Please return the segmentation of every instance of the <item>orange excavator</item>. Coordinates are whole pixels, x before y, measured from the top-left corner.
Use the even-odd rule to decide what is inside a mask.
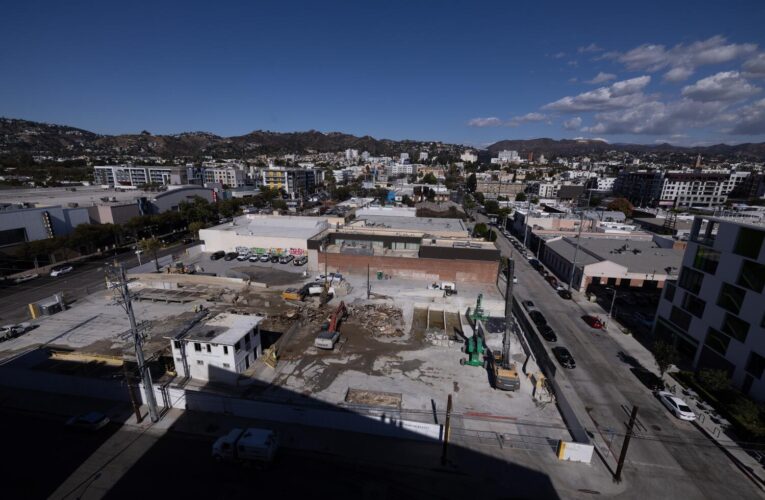
[[[315,339],[314,346],[323,349],[332,350],[334,346],[339,338],[339,331],[338,329],[341,321],[349,314],[344,302],[341,302],[331,316],[328,323],[325,323]]]

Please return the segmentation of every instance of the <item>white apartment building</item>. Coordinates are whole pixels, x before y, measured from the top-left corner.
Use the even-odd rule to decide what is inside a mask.
[[[216,382],[235,383],[239,375],[249,368],[262,353],[260,330],[261,316],[221,313],[209,320],[200,322],[188,331],[171,339],[171,348],[176,370],[179,376],[200,380]]]
[[[497,157],[500,163],[504,163],[519,162],[520,160],[520,156],[518,152],[513,150],[504,150],[499,152]]]
[[[556,183],[550,183],[534,182],[529,184],[528,193],[536,195],[541,198],[553,198],[557,197],[558,192],[560,188],[560,184]]]
[[[654,332],[656,336],[672,341],[685,360],[694,370],[709,369],[722,369],[728,372],[733,384],[758,401],[765,401],[765,294],[765,220],[742,222],[742,218],[695,217],[676,285],[667,284],[657,310]]]
[[[420,153],[419,151],[419,156],[418,161],[419,161],[423,162],[428,160],[429,156],[428,152],[422,151]]]
[[[597,184],[595,188],[598,191],[612,191],[616,177],[596,177]]]
[[[142,185],[151,183],[163,185],[167,185],[171,183],[172,167],[153,166],[116,165],[118,166],[94,166],[94,182],[99,185],[114,187],[137,187]]]
[[[346,160],[351,161],[356,160],[359,156],[359,151],[356,149],[350,149],[350,148],[345,150],[345,156]]]
[[[233,166],[222,166],[218,167],[205,167],[203,173],[204,184],[217,183],[222,184],[234,188],[240,187],[245,185],[246,175],[244,170]]]
[[[461,161],[468,163],[474,163],[478,161],[478,156],[475,152],[471,150],[468,150],[463,153],[462,153],[460,157]]]
[[[750,172],[722,171],[691,172],[671,171],[666,173],[661,191],[659,205],[664,206],[689,207],[695,206],[702,207],[710,207],[722,205],[726,202],[728,194],[748,176]]]
[[[416,175],[418,168],[418,164],[401,163],[395,163],[386,167],[386,171],[389,176],[395,176],[403,174],[410,175]]]

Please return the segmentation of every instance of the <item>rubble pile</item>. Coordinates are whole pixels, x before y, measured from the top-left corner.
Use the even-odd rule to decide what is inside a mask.
[[[349,306],[349,314],[363,327],[377,336],[385,336],[400,337],[404,335],[403,328],[403,315],[401,309],[387,304],[369,304],[365,305],[353,305]]]

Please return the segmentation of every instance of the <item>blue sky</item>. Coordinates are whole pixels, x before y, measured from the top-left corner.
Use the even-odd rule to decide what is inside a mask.
[[[67,124],[102,133],[207,131],[223,135],[240,135],[256,129],[287,131],[314,129],[372,135],[379,138],[435,140],[481,145],[504,139],[598,137],[614,142],[697,144],[765,141],[765,0],[673,2],[556,1],[514,2],[384,1],[309,2],[284,0],[253,2],[6,2],[0,22],[0,116]]]

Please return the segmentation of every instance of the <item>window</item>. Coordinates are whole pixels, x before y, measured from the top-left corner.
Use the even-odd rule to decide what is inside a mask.
[[[180,357],[176,357],[175,360],[180,363],[181,361],[182,363],[182,358]]]
[[[210,344],[206,344],[206,350],[209,354],[211,351],[211,346]]]
[[[701,318],[703,314],[705,307],[705,301],[701,299],[690,293],[686,292],[684,298],[682,306],[685,310],[689,312],[695,316]]]
[[[717,305],[737,315],[741,309],[746,293],[746,291],[733,285],[724,282],[721,287],[720,294],[718,298]]]
[[[173,344],[176,349],[181,349],[181,345],[180,341],[174,339]]]
[[[676,289],[676,287],[674,284],[666,282],[665,285],[665,290],[664,295],[665,299],[671,302],[674,300],[675,293]]]
[[[223,366],[225,368],[230,368],[230,364],[228,363],[223,363],[222,367]]]
[[[727,350],[730,340],[730,338],[718,331],[710,327],[705,341],[705,345],[724,356],[726,354]]]
[[[196,361],[197,365],[204,365],[204,361],[202,360],[198,360]]]
[[[765,284],[765,265],[755,262],[747,260],[744,260],[742,264],[737,283],[738,285],[743,286],[756,292],[761,293]]]
[[[670,315],[670,321],[676,325],[680,327],[686,332],[687,332],[690,325],[691,319],[690,315],[684,311],[674,306],[673,305]]]
[[[199,343],[194,343],[194,348],[196,352],[201,352],[201,344]]]
[[[226,356],[228,353],[228,346],[223,346],[223,351]]]
[[[727,312],[723,321],[721,330],[728,335],[738,340],[743,343],[746,339],[749,328],[749,323]]]
[[[236,342],[234,346],[236,352],[240,350],[241,346],[240,342]]]
[[[703,273],[694,270],[687,267],[683,267],[681,273],[679,281],[679,286],[693,293],[698,295],[701,289],[704,277]]]
[[[765,368],[765,358],[757,353],[751,351],[749,357],[746,367],[746,371],[750,374],[759,379],[762,375]]]
[[[703,246],[698,246],[693,263],[693,267],[710,274],[715,274],[720,258],[720,253],[710,248]]]
[[[734,250],[736,254],[753,259],[757,259],[759,255],[765,236],[765,232],[750,228],[742,227],[739,230]]]

